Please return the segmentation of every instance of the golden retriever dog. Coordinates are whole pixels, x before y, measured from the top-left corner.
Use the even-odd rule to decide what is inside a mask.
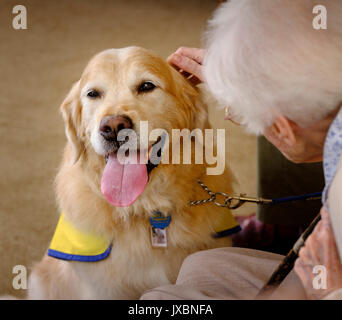
[[[172,129],[199,129],[203,131],[210,128],[207,118],[207,108],[201,100],[200,91],[160,57],[138,46],[119,49],[110,49],[97,54],[88,64],[79,81],[75,83],[61,106],[61,111],[65,121],[67,141],[62,163],[56,179],[57,200],[65,221],[79,232],[100,238],[111,246],[103,259],[86,261],[71,261],[62,257],[47,255],[33,269],[29,279],[28,299],[138,299],[145,290],[167,284],[174,283],[183,260],[190,254],[201,250],[232,245],[229,236],[214,236],[226,216],[235,222],[230,212],[211,203],[190,206],[189,201],[210,198],[196,181],[201,180],[213,190],[231,192],[231,176],[227,168],[222,175],[207,175],[206,170],[209,165],[205,161],[201,164],[184,164],[160,163],[156,165],[144,164],[119,164],[117,158],[118,147],[123,145],[116,139],[120,130],[131,129],[139,135],[141,121],[148,121],[148,132],[159,127],[170,134]],[[151,217],[155,212],[159,212],[159,218],[171,217],[165,233],[158,228],[154,230],[158,237],[154,241],[168,242],[164,247],[152,246]],[[154,144],[161,139],[148,142],[145,152],[149,158]],[[136,151],[142,156],[142,150],[139,146]]]

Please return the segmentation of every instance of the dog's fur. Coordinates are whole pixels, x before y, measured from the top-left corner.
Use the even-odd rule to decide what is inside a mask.
[[[107,202],[100,190],[101,175],[105,166],[105,160],[97,134],[100,121],[106,115],[124,114],[129,116],[138,130],[139,120],[148,120],[150,129],[159,128],[166,129],[170,134],[172,128],[198,128],[203,129],[210,128],[207,118],[207,108],[201,101],[198,89],[194,88],[176,71],[161,58],[141,48],[130,47],[123,49],[112,49],[100,53],[91,60],[80,79],[73,87],[61,107],[66,126],[68,141],[61,166],[56,179],[56,191],[60,209],[64,211],[67,218],[79,229],[94,232],[113,242],[112,252],[105,260],[97,262],[69,262],[45,256],[42,261],[34,267],[29,280],[29,298],[46,299],[133,299],[138,298],[146,290],[161,285],[175,282],[181,264],[185,257],[192,253],[200,250],[231,245],[230,237],[214,239],[212,234],[222,214],[226,214],[227,209],[217,207],[213,204],[190,206],[188,201],[209,198],[197,183],[197,179],[201,179],[215,190],[230,192],[231,176],[227,169],[221,176],[206,176],[206,164],[161,164],[151,172],[146,188],[139,198],[130,207],[114,207]],[[167,230],[168,248],[152,248],[151,241],[149,219],[152,211],[157,209],[164,213],[172,213],[172,221]],[[89,86],[98,87],[105,92],[105,96],[97,101],[87,101],[84,92]],[[142,80],[151,80],[158,85],[154,91],[138,95],[136,88]]]

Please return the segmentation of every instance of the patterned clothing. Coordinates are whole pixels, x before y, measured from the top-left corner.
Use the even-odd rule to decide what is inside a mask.
[[[342,108],[341,108],[332,123],[328,131],[324,145],[323,164],[325,180],[325,187],[323,191],[322,202],[324,206],[328,209],[326,205],[327,196],[329,188],[338,168],[339,161],[342,153]]]

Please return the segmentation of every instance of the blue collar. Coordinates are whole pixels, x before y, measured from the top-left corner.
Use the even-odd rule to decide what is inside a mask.
[[[171,215],[169,215],[165,217],[163,216],[162,212],[158,211],[153,211],[152,216],[150,219],[150,223],[153,227],[161,229],[166,229],[164,228],[168,227],[171,222]]]
[[[241,228],[234,218],[229,212],[218,218],[220,222],[216,231],[212,234],[213,238],[219,238],[229,236],[242,230]],[[153,211],[150,221],[151,226],[155,228],[164,229],[170,225],[171,221],[171,215],[163,216],[162,212],[155,210],[157,211]]]

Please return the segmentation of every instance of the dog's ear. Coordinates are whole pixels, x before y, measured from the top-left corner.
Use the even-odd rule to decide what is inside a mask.
[[[195,110],[193,114],[193,124],[194,128],[198,128],[202,130],[206,129],[211,128],[209,121],[208,109],[207,105],[202,96],[202,92],[200,92],[200,94],[196,97],[195,106]],[[197,87],[197,90],[201,90],[201,89]]]
[[[182,76],[179,72],[175,70],[171,66],[173,78],[173,81],[176,87],[175,92],[179,101],[183,102],[185,107],[184,109],[188,111],[188,115],[190,120],[190,129],[192,130],[196,128],[203,129],[210,127],[208,120],[208,112],[207,107],[205,103],[202,98],[201,90],[201,86],[195,86],[189,81]]]
[[[70,160],[71,164],[75,164],[80,157],[84,149],[84,144],[81,139],[81,134],[80,134],[82,118],[82,107],[80,102],[79,91],[79,81],[72,85],[72,87],[70,91],[65,99],[62,104],[60,108],[65,124],[65,130],[67,138],[72,150],[72,155]]]

